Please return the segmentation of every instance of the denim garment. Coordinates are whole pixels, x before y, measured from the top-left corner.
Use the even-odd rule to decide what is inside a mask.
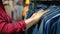
[[[43,34],[45,29],[44,29],[46,21],[52,17],[55,16],[50,13],[52,13],[57,10],[59,10],[59,8],[57,7],[53,7],[53,5],[51,9],[55,8],[54,9],[54,10],[51,11],[50,9],[50,12],[48,14],[44,15],[41,19],[41,24],[39,29],[40,33],[42,33]],[[51,16],[49,15],[51,14]]]
[[[43,24],[45,23],[43,22],[44,19],[41,18],[40,22],[38,24],[34,25],[31,28],[27,30],[27,34],[43,34]],[[55,11],[57,8],[54,10],[53,11]],[[53,8],[56,8],[52,6]],[[30,14],[30,12],[27,15]],[[34,12],[32,11],[32,12]],[[52,9],[52,8],[51,8]],[[47,15],[46,15],[47,16]],[[42,22],[41,22],[42,21]],[[41,24],[41,25],[40,25]]]
[[[50,11],[50,16],[48,13],[48,15],[44,17],[43,22],[43,23],[44,27],[45,27],[45,24],[44,23],[46,23],[46,21],[50,19],[54,16],[60,12],[59,10],[60,10],[60,8],[58,6],[59,9],[58,9],[51,12]],[[45,28],[44,29],[43,27],[44,31],[45,29]],[[47,33],[48,33],[49,32],[47,32]],[[46,31],[45,31],[45,32],[46,32]]]
[[[60,34],[60,18],[57,24],[57,29],[56,34]]]
[[[53,16],[59,13],[60,13],[60,11],[56,11],[56,12],[52,14]],[[50,33],[46,31],[46,29],[45,29],[45,33],[49,34],[47,33]],[[46,17],[45,21],[46,23],[46,19],[47,19]],[[50,15],[51,16],[47,18],[49,18],[52,16]],[[49,31],[49,30],[48,29],[48,31]]]
[[[50,34],[57,34],[56,31],[57,33],[57,29],[60,28],[56,25],[59,23],[60,19],[60,18],[59,16],[59,20],[53,24],[50,30]],[[57,28],[57,27],[58,27],[58,28]]]
[[[59,21],[56,22],[52,25],[49,33],[52,34],[56,34],[57,28],[57,22]]]
[[[55,11],[53,10],[57,9],[58,6],[54,5],[51,5],[48,9],[52,11]]]
[[[49,6],[42,4],[36,4],[36,9],[39,9],[37,10],[42,9],[47,9]]]
[[[45,27],[46,31],[45,29],[45,34],[50,34],[50,30],[52,26],[55,22],[57,22],[60,17],[60,14],[58,14],[56,15],[50,19],[46,22]]]
[[[43,34],[43,30],[45,29],[43,29],[45,22],[44,24],[44,20],[45,16],[48,18],[47,15],[51,14],[53,11],[59,10],[58,7],[53,7],[52,5],[53,8],[50,9],[53,9],[54,8],[55,9],[49,12],[51,13],[49,13],[41,18],[40,23],[38,25],[39,27],[39,31],[38,29],[39,33],[38,31],[39,34]],[[52,17],[51,15],[50,19]],[[44,17],[44,18],[43,19],[43,17]]]

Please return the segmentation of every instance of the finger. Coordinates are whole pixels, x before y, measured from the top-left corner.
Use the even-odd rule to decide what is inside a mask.
[[[50,10],[46,10],[41,12],[40,11],[37,15],[41,14],[40,15],[40,16],[48,13],[49,11]]]
[[[42,13],[44,14],[48,13],[50,10],[46,10]]]

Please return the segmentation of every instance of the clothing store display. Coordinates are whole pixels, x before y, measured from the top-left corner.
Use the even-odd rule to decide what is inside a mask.
[[[52,6],[52,8],[50,9],[48,8],[50,11],[48,11],[50,12],[42,17],[44,19],[41,19],[40,29],[39,27],[39,29],[42,34],[43,34],[46,21],[52,17],[54,16],[51,14],[51,12],[52,13],[58,9],[57,7]],[[51,9],[55,8],[53,9],[55,10],[51,10]],[[50,13],[51,15],[50,17]]]
[[[38,12],[39,10],[43,9],[43,10],[50,10],[47,14],[44,14],[41,18],[38,23],[29,28],[28,30],[26,30],[26,34],[51,34],[52,29],[53,29],[53,33],[52,34],[56,34],[55,32],[57,31],[57,25],[54,24],[59,21],[58,21],[60,17],[59,17],[60,15],[59,16],[56,16],[58,14],[60,13],[60,7],[55,5],[47,5],[47,4],[35,4],[35,5],[32,4],[29,5],[29,11],[27,13],[26,19],[30,18],[32,16],[33,13]],[[55,15],[56,17],[54,17]],[[52,18],[53,16],[54,18]],[[32,7],[32,6],[34,6]],[[54,18],[56,18],[54,19]],[[53,20],[51,21],[51,20]],[[51,25],[51,24],[53,24]],[[50,26],[52,26],[50,27]],[[47,28],[49,28],[47,29]],[[47,21],[48,21],[48,22]],[[54,25],[55,25],[55,26]],[[53,27],[53,28],[52,27]],[[52,28],[52,29],[51,28]]]
[[[45,25],[46,21],[50,19],[54,16],[59,13],[60,8],[58,7],[57,9],[52,11],[47,15],[44,15],[47,17],[44,17],[43,23],[45,28]],[[46,31],[45,30],[45,32],[46,32]]]
[[[45,24],[45,29],[46,27],[45,34],[50,34],[50,30],[52,25],[59,20],[60,16],[60,14],[57,15],[48,20]]]

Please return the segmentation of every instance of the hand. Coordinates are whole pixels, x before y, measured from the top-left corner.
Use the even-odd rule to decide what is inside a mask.
[[[31,18],[35,17],[38,12],[40,12],[45,11],[41,9],[41,10],[36,13],[34,13],[31,17]]]
[[[48,12],[50,10],[45,10],[43,13],[43,10],[38,11],[37,13],[35,13],[30,17],[33,18],[34,21],[38,22],[41,16]]]
[[[40,10],[40,11],[38,11],[37,13],[35,13],[31,16],[31,18],[25,20],[25,23],[26,23],[26,29],[30,28],[32,25],[36,24],[39,20],[42,15],[46,14],[49,10],[46,10],[45,12],[44,10]],[[44,12],[43,11],[44,11]]]

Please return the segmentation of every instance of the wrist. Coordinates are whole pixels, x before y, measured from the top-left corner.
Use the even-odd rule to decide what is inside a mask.
[[[27,29],[33,25],[34,23],[35,25],[35,22],[33,18],[30,18],[25,20],[26,25],[26,29]]]

